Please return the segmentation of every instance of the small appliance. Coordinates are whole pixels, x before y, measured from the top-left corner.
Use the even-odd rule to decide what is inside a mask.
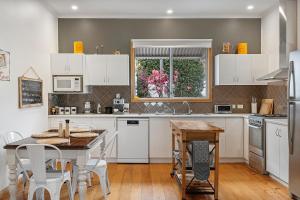
[[[116,96],[117,97],[113,99],[113,109],[118,109],[118,112],[123,112],[124,108],[124,105],[125,101],[123,97],[122,99],[119,93],[117,93]]]
[[[83,90],[83,76],[53,76],[53,92],[82,92]]]
[[[228,104],[224,104],[222,105],[215,105],[214,108],[214,112],[220,114],[228,114],[232,113],[232,105]]]

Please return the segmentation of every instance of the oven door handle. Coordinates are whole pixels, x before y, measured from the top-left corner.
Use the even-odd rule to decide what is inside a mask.
[[[260,127],[252,125],[248,125],[248,127],[257,129],[261,129],[263,127],[259,126]]]

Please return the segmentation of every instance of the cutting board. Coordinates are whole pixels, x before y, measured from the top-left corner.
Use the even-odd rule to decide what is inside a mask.
[[[262,99],[260,110],[259,114],[264,115],[268,115],[273,114],[274,104],[274,99]]]

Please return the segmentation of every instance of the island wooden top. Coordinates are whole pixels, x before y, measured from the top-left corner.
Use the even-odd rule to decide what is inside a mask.
[[[59,144],[55,145],[57,147],[62,150],[83,150],[92,148],[93,144],[97,142],[100,139],[104,137],[107,132],[106,130],[93,130],[93,132],[95,132],[99,134],[99,136],[98,137],[84,138],[76,138],[70,137],[70,143]],[[26,144],[37,144],[37,138],[28,137],[18,141],[8,144],[5,147],[4,145],[4,149],[16,149],[19,145]]]
[[[182,132],[195,132],[202,133],[200,132],[207,133],[220,133],[225,131],[223,129],[212,125],[204,121],[200,120],[171,120],[170,122],[174,127]]]

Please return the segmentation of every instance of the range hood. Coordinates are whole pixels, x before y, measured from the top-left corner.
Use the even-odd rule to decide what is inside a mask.
[[[280,0],[278,9],[279,11],[279,40],[280,38],[279,45],[279,69],[270,73],[267,74],[257,79],[257,81],[270,81],[274,80],[274,81],[278,80],[283,81],[288,79],[289,60],[288,58],[290,51],[294,50],[293,45],[287,44],[287,36],[288,36],[287,32],[287,28],[292,28],[288,26],[287,27],[288,21],[286,20],[288,20],[292,23],[297,19],[290,19],[294,17],[294,15],[288,15],[289,19],[287,19],[287,10],[288,6],[287,4],[287,0]]]

